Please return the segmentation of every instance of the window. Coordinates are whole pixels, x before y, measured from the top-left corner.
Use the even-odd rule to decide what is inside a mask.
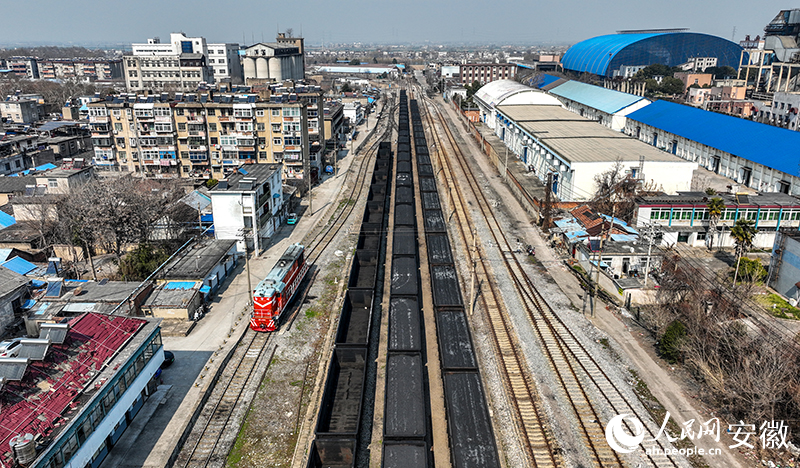
[[[248,108],[234,108],[234,117],[252,117],[252,109]]]
[[[217,124],[215,123],[209,123],[209,130],[213,132],[216,132],[217,130]]]
[[[236,130],[242,132],[251,132],[253,131],[253,127],[252,123],[248,122],[237,122],[236,125]]]
[[[178,123],[178,130],[181,131],[185,131],[186,129],[186,124],[184,123]]]
[[[289,108],[284,108],[283,111],[283,116],[286,117],[295,117],[300,116],[300,108],[296,107],[291,107]]]
[[[257,131],[265,131],[265,125],[266,124],[258,122],[256,127],[257,129]]]
[[[259,117],[263,117],[264,115],[264,111],[263,109],[260,109],[256,110],[256,116]]]
[[[281,114],[281,113],[280,109],[272,109],[271,114],[273,116],[280,116]]]
[[[218,143],[218,138],[216,137],[211,137],[210,140],[210,144],[213,145],[217,145]]]
[[[184,114],[184,110],[179,108],[180,109],[176,109],[175,112],[177,116],[183,116]]]
[[[236,145],[236,137],[230,136],[221,136],[220,139],[220,144],[226,146],[232,146]]]
[[[273,138],[273,145],[279,146],[282,145],[282,139],[280,138]]]
[[[180,154],[182,159],[188,159],[189,157],[189,153],[185,151],[181,151]]]
[[[267,159],[267,152],[263,151],[260,151],[258,154],[259,159]]]
[[[57,179],[48,179],[48,187],[51,188],[56,188],[58,187],[58,183]]]
[[[211,116],[215,115],[215,109],[207,109],[207,115]]]
[[[277,133],[281,132],[281,124],[277,123],[276,124],[272,124],[272,131]]]
[[[123,127],[121,123],[114,123],[114,130],[117,132],[123,131]]]

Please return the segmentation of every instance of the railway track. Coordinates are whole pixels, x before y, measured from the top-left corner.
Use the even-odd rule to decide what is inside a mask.
[[[230,360],[233,364],[227,366],[220,375],[209,399],[210,403],[203,408],[189,438],[192,442],[185,445],[174,465],[186,468],[196,468],[212,466],[224,466],[232,441],[223,441],[223,436],[228,432],[238,433],[238,428],[227,429],[235,409],[247,396],[248,384],[255,375],[264,373],[255,371],[263,365],[264,352],[272,341],[273,334],[251,332],[239,344]],[[277,347],[274,347],[266,363],[267,368]],[[245,404],[250,405],[248,400]]]
[[[514,414],[517,431],[530,465],[538,468],[562,466],[562,460],[557,454],[552,438],[547,431],[547,426],[534,382],[520,347],[511,331],[511,327],[498,290],[486,263],[477,261],[474,254],[470,251],[470,260],[475,267],[476,283],[486,285],[487,291],[479,297],[486,311],[491,329],[491,334],[500,364],[500,371]],[[448,158],[443,154],[444,148],[441,136],[437,131],[430,112],[425,112],[425,117],[436,144],[436,155],[449,192],[453,211],[459,219],[458,226],[463,245],[477,245],[474,230],[470,225],[465,200],[460,194],[460,188],[455,182]],[[459,193],[457,197],[453,197],[453,192]]]
[[[249,406],[260,381],[269,365],[278,346],[273,346],[268,360],[264,363],[265,351],[275,339],[273,333],[258,333],[248,328],[222,371],[210,395],[176,461],[175,466],[190,468],[225,465],[226,459],[239,428],[234,416],[236,411]],[[373,133],[373,140],[361,159],[357,171],[347,173],[353,188],[343,197],[346,202],[337,207],[325,225],[313,230],[302,240],[308,246],[306,259],[313,265],[345,225],[355,207],[354,201],[360,198],[369,184],[369,161],[373,160],[380,142],[387,138],[392,129],[391,119],[384,119],[383,127]],[[309,290],[314,276],[306,281],[306,287],[299,293],[285,326],[290,326]],[[390,116],[394,111],[394,105],[388,103],[384,108]]]
[[[455,159],[468,181],[468,190],[477,202],[482,215],[490,229],[492,243],[500,250],[503,263],[523,304],[525,312],[543,346],[543,350],[579,422],[581,436],[589,448],[594,466],[620,466],[622,462],[617,453],[610,448],[605,439],[604,428],[599,417],[598,405],[602,404],[616,414],[632,414],[644,422],[645,432],[652,440],[656,435],[649,421],[649,415],[631,402],[606,373],[586,348],[547,303],[525,272],[494,213],[490,204],[471,170],[452,133],[435,104],[431,102],[427,107],[429,124],[434,125],[432,112],[437,114],[445,136],[455,158],[447,158],[440,154],[440,159],[444,172],[456,195],[453,202],[460,221],[462,236],[466,246],[471,239],[462,225],[466,224],[471,234],[474,227],[466,213],[464,195],[459,184],[455,180],[451,160]],[[645,453],[652,466],[663,467],[680,466],[674,458],[662,455],[667,447],[660,438],[644,448],[658,448],[660,454]],[[502,330],[507,324],[499,307],[487,307],[495,336],[502,337],[507,331]],[[489,268],[485,265],[486,251],[479,252],[474,260],[481,265],[480,270],[484,276]],[[502,357],[510,353],[506,337],[496,341]],[[588,386],[594,386],[599,397],[593,400],[585,391]],[[496,285],[485,275],[486,283],[493,297],[496,293]],[[528,419],[518,410],[525,428],[529,428]],[[628,430],[633,434],[633,427],[628,424]]]

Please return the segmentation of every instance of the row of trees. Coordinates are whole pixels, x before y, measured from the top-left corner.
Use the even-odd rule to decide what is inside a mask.
[[[66,102],[83,95],[92,95],[99,91],[104,96],[109,93],[113,93],[112,88],[99,88],[95,85],[91,83],[85,83],[72,80],[68,80],[61,82],[57,82],[45,80],[32,80],[16,78],[0,81],[0,98],[14,94],[17,90],[24,94],[37,94],[42,96],[47,104],[51,104],[60,109]]]
[[[79,258],[78,251],[92,263],[93,256],[100,252],[113,253],[117,264],[121,263],[124,253],[133,246],[144,246],[145,253],[140,250],[134,252],[142,262],[134,261],[120,271],[125,280],[142,279],[147,268],[141,269],[139,264],[150,262],[152,256],[163,257],[163,253],[171,248],[170,242],[179,242],[186,227],[197,219],[196,211],[177,201],[184,193],[179,188],[171,187],[157,181],[121,177],[116,179],[92,180],[82,186],[72,190],[69,196],[43,199],[37,206],[39,213],[34,224],[42,237],[45,245],[63,244],[72,250],[74,258]]]

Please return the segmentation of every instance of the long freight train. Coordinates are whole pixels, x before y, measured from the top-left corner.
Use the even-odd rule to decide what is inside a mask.
[[[284,253],[267,276],[259,282],[253,293],[253,299],[254,307],[250,322],[250,326],[253,330],[263,332],[272,331],[276,329],[283,312],[291,301],[298,289],[309,268],[304,255],[304,246],[299,244],[292,244]]]

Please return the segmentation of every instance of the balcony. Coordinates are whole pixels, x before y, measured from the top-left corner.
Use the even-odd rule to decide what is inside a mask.
[[[202,124],[206,121],[205,120],[203,116],[196,116],[198,115],[192,116],[191,115],[187,117],[187,123],[192,124]]]
[[[188,134],[189,136],[200,137],[204,137],[206,136],[206,132],[202,131],[189,131]]]
[[[89,120],[90,124],[95,123],[105,123],[110,122],[110,117],[108,116],[89,116]]]

